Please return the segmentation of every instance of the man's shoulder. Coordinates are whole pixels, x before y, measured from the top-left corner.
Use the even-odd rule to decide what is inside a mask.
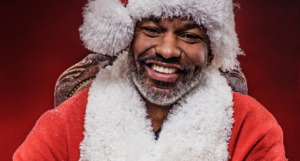
[[[253,98],[249,96],[236,93],[233,93],[233,100],[234,104],[233,108],[234,112],[234,121],[232,135],[236,137],[241,137],[242,135],[246,137],[250,137],[254,138],[259,139],[263,137],[269,133],[271,133],[275,131],[279,137],[282,135],[282,130],[274,116],[263,106],[257,101]]]
[[[18,149],[13,156],[14,160],[78,160],[79,158],[79,145],[83,138],[84,125],[84,119],[87,101],[89,88],[88,88],[83,91],[75,95],[69,99],[64,102],[56,108],[48,111],[43,114],[37,122],[35,126],[21,146]]]
[[[256,122],[256,123],[260,123],[264,122],[264,124],[268,123],[273,124],[277,124],[277,122],[276,120],[270,112],[262,105],[256,100],[252,97],[247,95],[239,94],[235,92],[233,92],[233,97],[234,107],[233,105],[234,115],[235,121],[241,120],[240,121],[247,119],[251,119],[253,123]]]
[[[55,109],[64,117],[81,118],[82,120],[85,114],[87,102],[88,96],[89,88],[84,89],[84,90],[68,99],[61,104]]]
[[[281,128],[272,114],[263,106],[257,101],[253,98],[249,96],[240,94],[233,92],[233,99],[234,121],[231,138],[229,145],[229,152],[231,156],[232,160],[258,160],[264,157],[264,160],[284,160],[283,133]]]

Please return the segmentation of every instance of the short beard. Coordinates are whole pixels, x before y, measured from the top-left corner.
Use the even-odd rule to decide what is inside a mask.
[[[145,99],[154,104],[161,106],[168,106],[174,104],[186,94],[194,88],[200,82],[206,63],[202,69],[198,67],[199,68],[192,69],[185,64],[180,62],[169,59],[168,60],[158,56],[151,56],[139,58],[137,61],[140,67],[140,71],[138,71],[136,62],[134,58],[134,53],[129,52],[128,57],[128,63],[130,71],[131,78],[138,90]],[[183,70],[180,75],[175,82],[166,82],[155,80],[148,76],[146,72],[146,66],[145,62],[148,60],[153,60],[166,63],[173,64],[177,64],[183,67]],[[154,84],[162,86],[164,85],[171,86],[171,88],[167,89],[158,88],[153,86],[148,83],[146,83],[147,79],[151,80]]]

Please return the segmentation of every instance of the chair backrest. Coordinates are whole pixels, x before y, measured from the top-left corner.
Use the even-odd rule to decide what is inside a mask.
[[[100,54],[89,54],[88,56],[78,63],[74,65],[62,73],[58,79],[56,83],[54,97],[55,95],[55,107],[56,107],[69,98],[83,90],[91,85],[91,84],[95,78],[97,73],[103,68],[104,68],[108,65],[112,65],[116,57],[107,56]],[[243,94],[247,94],[248,92],[247,83],[244,74],[240,71],[236,70],[224,72],[220,70],[221,75],[223,75],[227,80],[233,91]]]

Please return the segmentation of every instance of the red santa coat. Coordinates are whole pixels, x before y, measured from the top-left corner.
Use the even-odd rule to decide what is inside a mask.
[[[43,114],[36,124],[34,128],[28,136],[22,145],[18,148],[13,157],[13,160],[19,161],[24,160],[78,160],[80,156],[80,151],[79,149],[80,143],[83,139],[84,126],[84,120],[87,102],[88,92],[88,88],[63,103],[58,107]],[[230,160],[234,161],[249,160],[274,160],[279,161],[286,160],[283,142],[283,134],[281,129],[274,117],[260,104],[254,99],[249,96],[240,94],[233,92],[234,112],[234,121],[232,135],[229,143],[228,150],[230,154]]]

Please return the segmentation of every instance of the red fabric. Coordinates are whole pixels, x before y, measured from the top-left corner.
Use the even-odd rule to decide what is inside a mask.
[[[120,0],[125,7],[127,6],[128,2],[128,0]]]
[[[27,137],[25,141],[18,149],[13,156],[13,160],[23,161],[36,160],[51,160],[55,161],[60,160],[79,160],[79,145],[83,138],[84,126],[83,128],[84,121],[85,111],[87,103],[88,91],[89,87],[83,91],[72,97],[66,101],[56,108],[48,111],[44,114],[40,118],[33,129]]]
[[[247,95],[242,95],[237,93],[233,93],[234,111],[234,119],[235,121],[233,127],[232,136],[230,141],[228,150],[233,161],[252,160],[273,160],[280,161],[285,160],[285,150],[283,144],[283,133],[281,128],[278,124],[274,117],[259,103],[254,99]]]
[[[17,161],[26,160],[78,160],[80,156],[79,146],[81,141],[83,140],[84,124],[84,117],[86,108],[88,93],[88,89],[86,89],[65,102],[55,109],[48,111],[39,119],[34,128],[28,136],[25,141],[18,149],[13,156],[13,160]],[[274,117],[261,105],[255,100],[249,96],[238,94],[233,92],[234,110],[234,116],[235,122],[233,126],[233,133],[228,148],[230,155],[231,161],[252,160],[271,160],[280,161],[285,160],[285,151],[283,145],[283,134],[281,129]]]

